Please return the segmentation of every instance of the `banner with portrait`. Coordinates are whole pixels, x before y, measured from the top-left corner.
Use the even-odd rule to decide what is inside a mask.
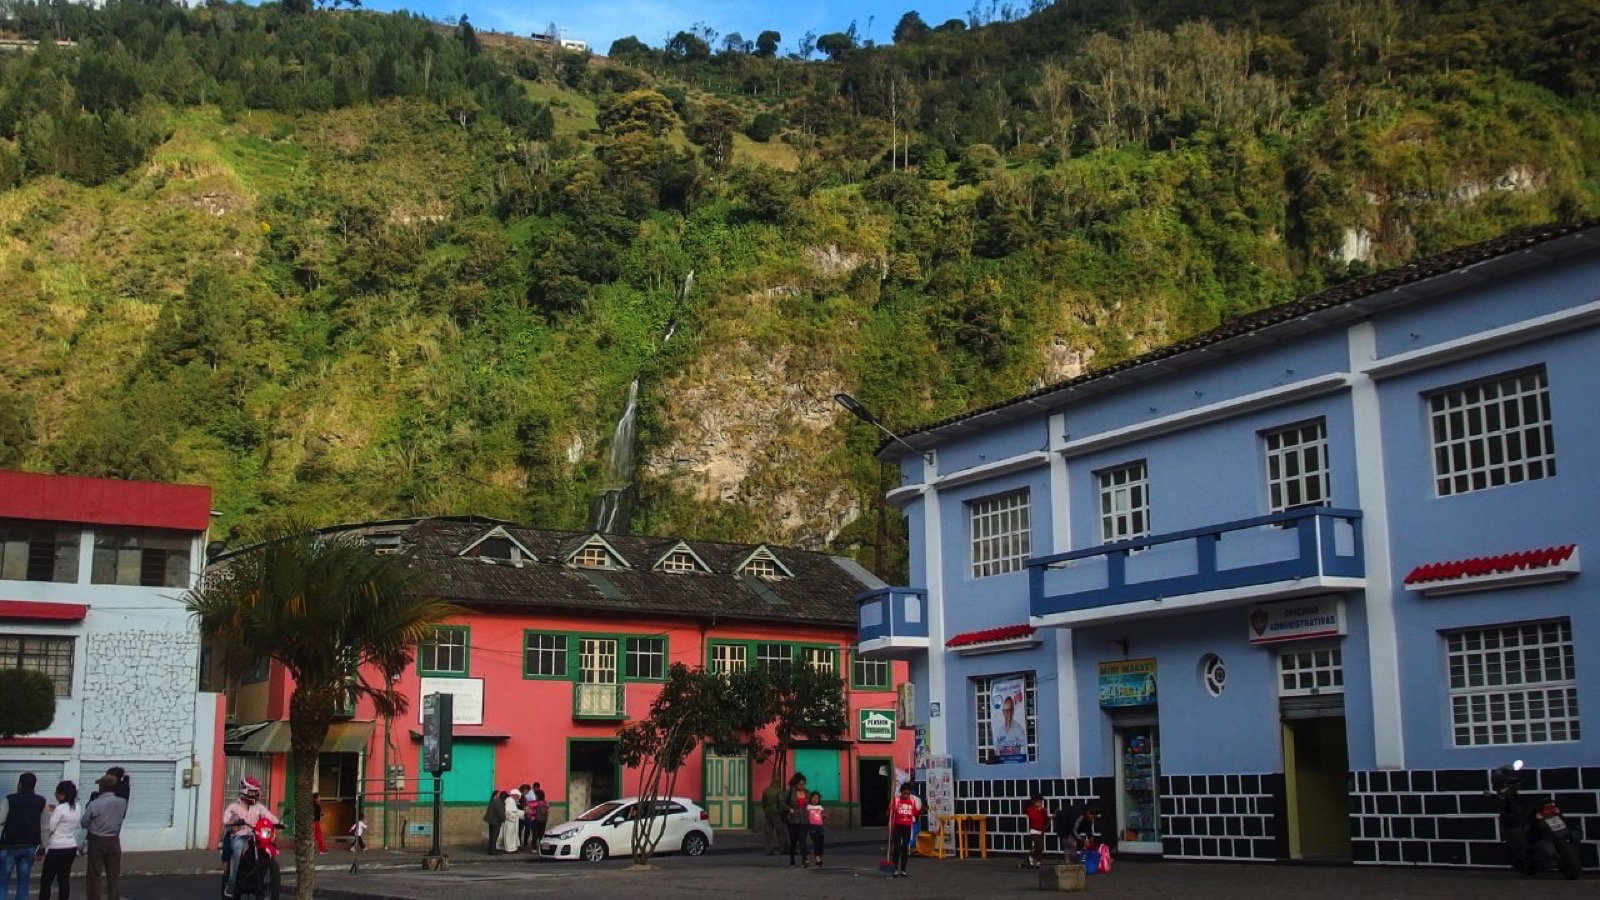
[[[993,750],[992,761],[996,763],[1025,763],[1029,761],[1027,726],[1026,688],[1024,677],[996,679],[991,683],[988,712]]]

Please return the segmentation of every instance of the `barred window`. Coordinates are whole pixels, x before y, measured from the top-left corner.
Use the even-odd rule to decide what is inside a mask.
[[[806,647],[801,650],[803,664],[813,670],[832,673],[837,671],[837,651],[832,648]]]
[[[464,626],[436,626],[431,639],[421,644],[419,648],[419,666],[423,675],[467,675],[468,628]]]
[[[1266,454],[1268,491],[1270,511],[1274,513],[1301,507],[1328,505],[1330,493],[1325,420],[1313,422],[1265,433],[1263,439]]]
[[[993,685],[998,682],[1011,681],[1021,677],[1024,682],[1025,710],[1021,716],[1026,732],[1027,761],[1032,762],[1037,760],[1036,694],[1034,674],[1030,672],[1019,675],[1015,674],[971,679],[973,694],[973,714],[975,721],[975,740],[979,764],[989,764],[995,762],[995,745],[991,715],[989,707]]]
[[[1029,491],[1020,491],[970,501],[967,505],[970,529],[972,578],[980,578],[1023,570],[1031,551],[1030,498]]]
[[[629,678],[655,680],[664,679],[666,670],[666,639],[662,637],[628,637],[625,643],[625,676]]]
[[[532,677],[547,677],[564,678],[569,676],[568,659],[568,640],[566,635],[543,633],[529,633],[525,635],[524,658],[524,675]]]
[[[585,568],[615,568],[614,557],[599,543],[585,545],[572,557],[574,566]]]
[[[1428,394],[1432,436],[1436,492],[1441,497],[1554,476],[1556,471],[1551,413],[1546,374],[1542,368]]]
[[[693,555],[685,551],[680,550],[673,552],[662,559],[658,567],[662,571],[677,573],[685,573],[698,572],[700,568]]]
[[[856,655],[853,662],[852,675],[853,687],[866,690],[888,690],[891,685],[891,668],[888,660],[867,659]]]
[[[758,556],[750,559],[742,569],[742,573],[755,577],[769,579],[781,577],[781,573],[773,560]]]
[[[1505,745],[1579,741],[1580,734],[1573,641],[1569,619],[1446,632],[1449,688],[1455,746]]]
[[[41,672],[50,678],[55,688],[56,698],[71,697],[74,665],[74,638],[65,637],[11,634],[0,636],[0,668],[19,668]]]
[[[20,520],[0,521],[0,579],[72,583],[77,582],[80,539],[78,527]]]
[[[1102,543],[1112,543],[1140,538],[1150,534],[1150,515],[1146,463],[1140,462],[1097,473],[1099,487]]]
[[[748,648],[743,644],[712,644],[711,649],[711,665],[712,671],[722,674],[743,671],[747,668]]]
[[[1280,650],[1278,657],[1280,681],[1279,686],[1279,696],[1303,696],[1344,693],[1341,649],[1339,645],[1334,645],[1295,650]]]
[[[792,665],[794,661],[795,649],[793,645],[785,643],[757,643],[756,648],[756,665],[777,668]]]
[[[185,587],[189,584],[191,538],[187,533],[167,530],[96,527],[91,583],[154,587]]]

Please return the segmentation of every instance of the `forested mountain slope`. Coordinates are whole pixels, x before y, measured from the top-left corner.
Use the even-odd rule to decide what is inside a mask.
[[[688,30],[659,48],[622,40],[605,61],[402,16],[213,4],[191,10],[123,1],[101,8],[16,3],[6,25],[22,39],[71,39],[0,58],[0,317],[9,339],[0,360],[0,466],[211,482],[228,526],[292,518],[320,523],[377,516],[471,511],[554,527],[582,527],[595,495],[633,480],[632,528],[874,551],[875,436],[832,406],[832,392],[850,390],[895,425],[940,417],[1122,358],[1310,289],[1519,226],[1595,212],[1600,131],[1594,100],[1600,20],[1593,4],[1331,0],[1314,3],[1087,2],[1044,6],[1024,21],[930,25],[908,13],[892,46],[863,47],[849,31],[804,40],[828,60],[780,58],[774,43]],[[633,380],[638,379],[637,456],[612,451]]]

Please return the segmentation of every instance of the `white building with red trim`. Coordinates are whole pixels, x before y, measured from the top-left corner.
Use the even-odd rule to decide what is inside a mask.
[[[200,635],[182,600],[203,569],[211,496],[209,487],[0,471],[0,667],[37,669],[56,683],[57,703],[54,724],[40,733],[0,741],[0,793],[10,793],[22,771],[36,773],[41,794],[63,779],[76,781],[85,798],[108,767],[123,766],[131,780],[130,808],[122,838],[124,850],[159,850],[207,847],[214,841],[213,822],[220,811],[221,695],[198,691]]]

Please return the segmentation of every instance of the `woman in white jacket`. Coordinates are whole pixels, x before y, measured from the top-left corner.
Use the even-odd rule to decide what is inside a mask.
[[[78,801],[78,789],[72,781],[61,781],[55,789],[56,803],[47,809],[42,822],[45,852],[39,896],[39,900],[51,900],[52,881],[59,886],[60,900],[69,900],[69,878],[78,850],[78,832],[82,816],[82,808]]]
[[[500,849],[507,853],[515,853],[519,848],[519,824],[525,812],[519,807],[520,792],[515,789],[507,793],[504,803],[504,821],[501,826],[500,839]]]

